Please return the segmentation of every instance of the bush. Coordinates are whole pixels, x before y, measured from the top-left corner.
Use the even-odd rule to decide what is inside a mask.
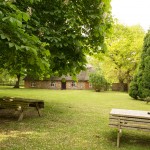
[[[90,73],[89,80],[89,81],[92,85],[95,91],[99,92],[102,91],[107,90],[109,85],[104,76],[105,75],[103,75],[99,73],[92,73],[91,75]]]
[[[130,86],[129,90],[129,94],[132,98],[137,99],[139,94],[138,93],[138,87],[137,80],[137,76],[135,76],[135,77],[131,83]]]

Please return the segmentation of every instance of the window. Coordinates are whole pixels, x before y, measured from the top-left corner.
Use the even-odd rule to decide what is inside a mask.
[[[71,87],[76,87],[76,82],[73,81],[71,84]]]
[[[89,88],[92,88],[92,84],[90,82],[89,84]]]
[[[55,82],[51,82],[50,85],[51,87],[55,87]]]
[[[35,82],[31,82],[31,87],[36,87],[36,83]]]

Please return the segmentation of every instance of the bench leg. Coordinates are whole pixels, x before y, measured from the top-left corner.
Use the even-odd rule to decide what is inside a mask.
[[[18,121],[21,121],[23,119],[24,113],[23,115],[23,110],[21,110],[21,112],[19,116]]]
[[[38,113],[39,116],[41,116],[41,113],[40,112],[38,103],[36,103],[36,109]]]
[[[117,140],[117,147],[121,146],[120,145],[120,138],[122,134],[122,129],[118,129]]]

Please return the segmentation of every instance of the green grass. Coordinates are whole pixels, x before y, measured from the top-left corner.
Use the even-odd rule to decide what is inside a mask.
[[[18,89],[0,88],[0,96],[8,96],[41,99],[45,101],[45,107],[42,111],[42,117],[38,117],[35,111],[27,112],[26,117],[20,122],[16,122],[17,118],[10,118],[11,114],[9,117],[2,117],[0,121],[0,150],[117,150],[116,146],[117,130],[108,126],[109,120],[109,113],[112,108],[118,108],[138,110],[150,110],[150,104],[146,104],[145,102],[132,100],[127,93],[115,92],[105,92],[101,93],[90,91],[80,91],[58,90],[32,89]],[[150,133],[146,132],[127,130],[123,129],[123,134],[121,138],[121,145],[120,150],[149,150],[150,146]]]

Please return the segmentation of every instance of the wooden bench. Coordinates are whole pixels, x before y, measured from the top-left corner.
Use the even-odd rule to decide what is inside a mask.
[[[146,101],[147,105],[150,101],[150,97],[148,97],[143,100]]]
[[[112,109],[110,113],[109,121],[110,119],[109,125],[112,127],[114,127],[118,129],[117,140],[117,147],[119,147],[120,143],[120,138],[122,133],[122,129],[124,128],[128,129],[132,129],[146,131],[150,132],[150,112],[146,111],[131,110],[119,109]]]
[[[32,99],[16,98],[8,97],[4,97],[0,98],[0,109],[15,109],[15,111],[19,111],[20,112],[19,115],[18,121],[21,121],[23,119],[24,113],[25,110],[32,107],[35,107],[37,111],[39,116],[41,116],[40,109],[43,108],[44,108],[44,101],[40,100]]]

